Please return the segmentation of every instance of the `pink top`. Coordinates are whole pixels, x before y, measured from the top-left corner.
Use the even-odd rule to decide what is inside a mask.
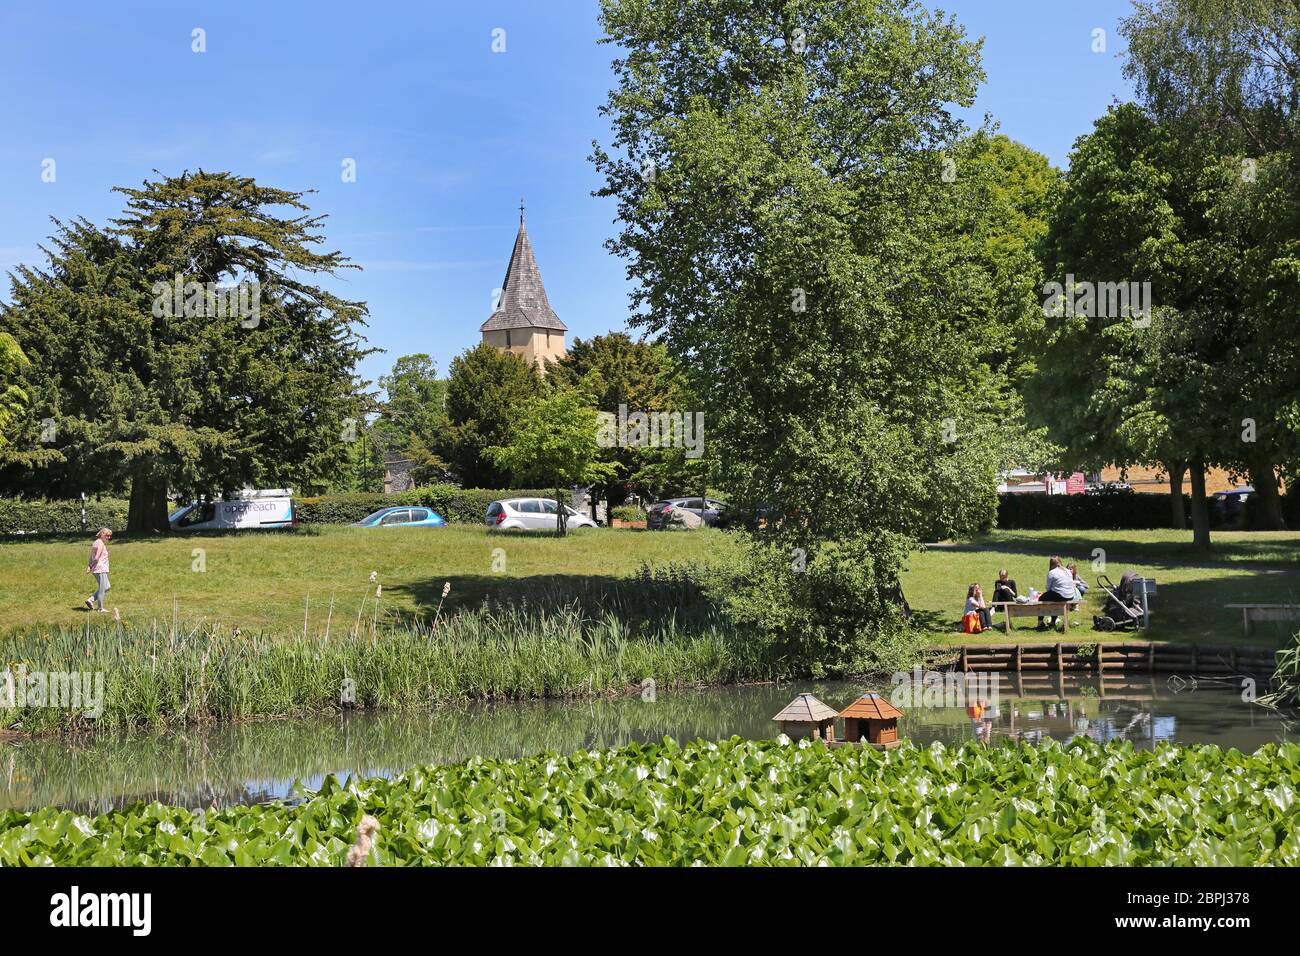
[[[92,544],[89,562],[89,570],[93,573],[109,573],[109,559],[107,546],[102,539],[96,538]]]

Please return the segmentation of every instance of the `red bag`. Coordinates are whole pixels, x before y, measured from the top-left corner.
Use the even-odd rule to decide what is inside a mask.
[[[983,629],[978,612],[970,612],[965,614],[962,619],[962,629],[964,633],[971,634],[977,634],[982,633]]]

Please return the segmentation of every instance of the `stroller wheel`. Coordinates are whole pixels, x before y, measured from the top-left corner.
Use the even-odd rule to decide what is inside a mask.
[[[1116,627],[1115,621],[1108,616],[1103,616],[1094,619],[1094,624],[1095,628],[1100,631],[1107,632],[1114,631]]]

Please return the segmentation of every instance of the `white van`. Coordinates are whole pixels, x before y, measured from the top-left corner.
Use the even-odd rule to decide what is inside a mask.
[[[171,530],[184,531],[236,529],[264,529],[288,527],[297,523],[291,488],[268,490],[244,490],[237,498],[213,502],[196,502],[175,511],[168,517]]]

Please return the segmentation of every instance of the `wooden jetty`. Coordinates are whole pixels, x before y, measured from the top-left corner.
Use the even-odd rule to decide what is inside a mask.
[[[1270,676],[1276,667],[1276,651],[1264,648],[1236,646],[1218,646],[1157,642],[1131,643],[1065,642],[1053,644],[1021,644],[965,645],[958,647],[931,649],[931,656],[955,655],[953,662],[935,665],[938,669],[965,672],[1013,672],[1021,675],[1038,672],[1057,672],[1098,676],[1133,673],[1159,673],[1226,676],[1237,675]]]

